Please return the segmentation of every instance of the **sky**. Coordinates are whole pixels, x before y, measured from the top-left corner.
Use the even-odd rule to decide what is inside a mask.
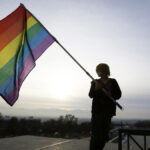
[[[115,78],[118,82],[122,91],[122,98],[118,101],[124,108],[123,112],[117,108],[117,116],[114,118],[133,118],[144,119],[150,117],[150,68],[149,70],[150,63],[149,59],[150,55],[149,45],[150,41],[150,0],[75,0],[0,0],[0,20],[4,18],[12,12],[22,3],[26,6],[25,7],[33,13],[47,29],[79,62],[94,78],[98,78],[95,71],[96,66],[100,63],[106,63],[110,66],[111,78]],[[0,97],[0,112],[5,115],[55,117],[59,117],[61,115],[72,114],[79,118],[91,118],[91,108],[92,100],[87,96],[90,88],[91,80],[85,73],[61,48],[56,42],[45,51],[45,53],[36,61],[36,66],[25,80],[21,88],[19,98],[12,108]]]

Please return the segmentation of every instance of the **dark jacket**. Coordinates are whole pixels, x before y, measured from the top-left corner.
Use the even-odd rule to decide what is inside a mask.
[[[92,113],[95,114],[100,114],[102,113],[107,114],[112,116],[116,115],[116,106],[104,93],[101,89],[97,91],[95,91],[95,83],[93,80],[91,83],[91,87],[89,93],[89,97],[92,98],[93,98],[92,105]],[[116,100],[118,100],[121,96],[121,91],[119,86],[116,80],[112,78],[109,78],[109,81],[105,84],[102,83],[100,79],[96,80],[99,82],[103,85],[103,89],[104,88],[111,93],[112,97]]]

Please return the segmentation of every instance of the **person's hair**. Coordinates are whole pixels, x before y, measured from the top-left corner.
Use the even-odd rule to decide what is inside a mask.
[[[104,75],[109,76],[110,76],[110,70],[108,65],[104,63],[101,63],[96,66],[96,71],[97,73],[100,72]]]

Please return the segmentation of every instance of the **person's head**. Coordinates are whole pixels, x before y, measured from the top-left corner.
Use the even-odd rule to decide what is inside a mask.
[[[101,63],[97,65],[96,68],[96,73],[97,73],[99,77],[109,77],[110,75],[110,70],[108,65],[104,63]]]

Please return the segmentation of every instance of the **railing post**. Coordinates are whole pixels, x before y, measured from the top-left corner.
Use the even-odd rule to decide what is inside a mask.
[[[122,150],[122,132],[120,128],[119,130],[119,139],[118,150]]]
[[[144,135],[144,150],[146,150],[146,135]]]
[[[129,133],[128,135],[127,133],[127,150],[130,150],[130,138],[129,140],[130,137]]]

